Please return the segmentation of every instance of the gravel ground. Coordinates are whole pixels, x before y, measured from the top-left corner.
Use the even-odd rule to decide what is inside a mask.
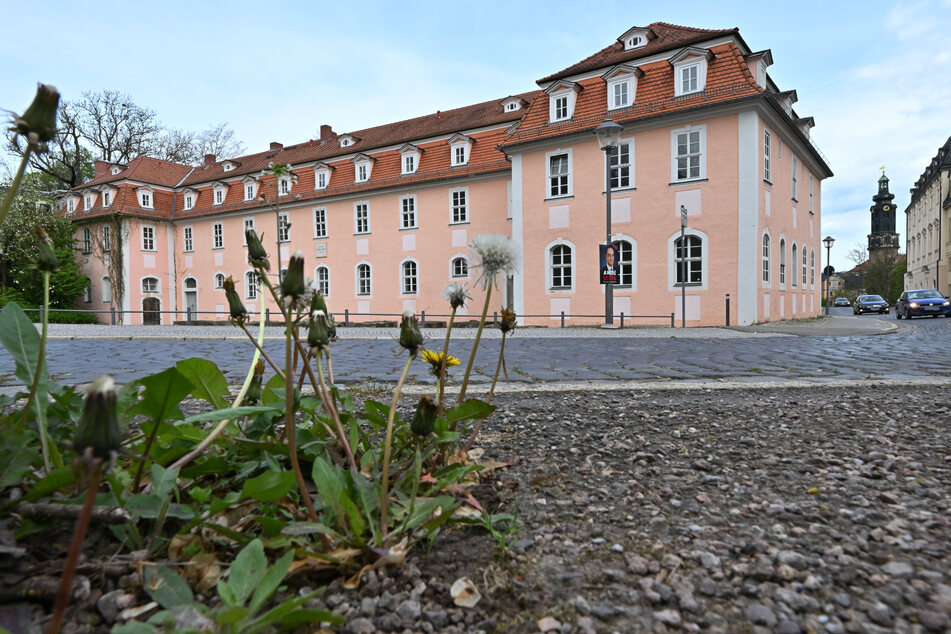
[[[945,632],[951,622],[951,559],[948,552],[951,510],[951,385],[751,390],[644,391],[498,395],[499,410],[487,421],[481,444],[487,458],[512,463],[479,487],[495,512],[518,512],[521,529],[505,554],[481,529],[461,529],[442,536],[431,553],[416,551],[403,569],[365,574],[361,590],[348,592],[335,580],[319,602],[349,619],[341,632],[842,632]],[[483,597],[474,608],[455,607],[450,596],[450,585],[462,576],[471,579]]]

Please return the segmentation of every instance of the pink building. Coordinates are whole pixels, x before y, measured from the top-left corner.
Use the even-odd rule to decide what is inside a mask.
[[[732,324],[813,316],[819,313],[820,182],[833,174],[808,137],[813,120],[795,115],[795,91],[780,92],[766,73],[772,53],[750,51],[737,29],[707,30],[656,23],[631,29],[606,48],[568,68],[538,81],[539,90],[377,127],[341,133],[322,125],[320,138],[289,146],[273,143],[264,153],[221,159],[209,155],[202,166],[188,167],[140,157],[125,165],[97,164],[96,177],[68,195],[64,210],[74,219],[91,286],[84,307],[126,311],[124,322],[227,318],[222,282],[229,274],[237,281],[250,311],[261,301],[246,259],[242,229],[253,225],[270,251],[274,275],[297,249],[305,253],[308,270],[336,313],[347,309],[355,319],[411,311],[447,314],[442,290],[449,281],[469,281],[475,307],[482,303],[469,268],[468,245],[478,233],[506,234],[523,246],[524,266],[495,297],[534,324],[585,324],[604,322],[604,288],[599,282],[599,245],[605,242],[607,162],[593,130],[607,117],[623,127],[611,168],[612,210],[611,242],[617,247],[619,284],[613,287],[615,315],[635,316],[633,323],[669,323],[672,312],[679,324],[683,289],[688,325],[724,325],[729,294]],[[271,163],[290,165],[296,178],[278,182],[264,172]],[[685,245],[681,245],[681,212],[686,211]]]

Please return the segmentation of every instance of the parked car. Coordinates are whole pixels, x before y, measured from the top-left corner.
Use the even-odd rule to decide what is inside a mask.
[[[853,314],[862,314],[868,312],[876,312],[882,314],[886,314],[889,310],[889,304],[879,295],[862,295],[857,297],[853,306]]]
[[[919,289],[917,290],[908,290],[902,293],[896,304],[895,310],[897,319],[904,317],[911,318],[917,316],[927,316],[936,317],[940,315],[951,318],[951,301],[935,289]]]
[[[833,304],[836,307],[847,307],[851,305],[847,297],[836,297]]]

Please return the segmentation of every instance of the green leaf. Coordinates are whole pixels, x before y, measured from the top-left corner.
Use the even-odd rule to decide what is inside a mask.
[[[132,408],[132,413],[144,415],[159,423],[171,418],[179,419],[183,416],[177,405],[190,393],[192,386],[191,382],[174,368],[169,368],[159,373],[138,380],[145,388],[142,396],[142,400]]]
[[[333,625],[338,625],[344,623],[346,619],[342,616],[336,615],[326,610],[312,609],[298,609],[282,617],[280,622],[284,629],[291,628],[300,625],[309,623],[328,622]]]
[[[167,469],[157,464],[153,464],[151,468],[152,492],[157,496],[163,499],[169,496],[175,487],[179,472],[179,468]]]
[[[40,455],[40,450],[35,444],[37,440],[37,434],[31,430],[25,430],[4,439],[4,447],[0,452],[0,491],[19,483],[30,472],[32,464]]]
[[[491,413],[495,411],[496,407],[477,399],[469,399],[446,412],[446,420],[450,423],[468,419],[478,420],[487,418]]]
[[[270,567],[255,590],[252,600],[249,607],[251,613],[255,614],[260,608],[273,594],[277,589],[287,573],[294,558],[293,551],[289,551]]]
[[[187,583],[175,572],[169,568],[162,566],[147,566],[144,571],[144,588],[151,598],[167,609],[178,606],[191,604],[193,600],[193,594]]]
[[[261,526],[264,531],[271,537],[280,535],[286,526],[287,525],[285,521],[276,518],[263,516],[255,516],[254,518]]]
[[[266,574],[267,562],[264,552],[263,545],[260,539],[254,539],[237,555],[232,563],[229,574],[227,584],[234,592],[234,597],[237,604],[243,605],[247,599],[259,584]]]
[[[216,409],[228,409],[229,403],[226,397],[229,393],[227,380],[213,361],[201,358],[191,358],[186,360],[180,361],[176,364],[176,369],[192,383],[192,396],[210,403]]]
[[[267,382],[262,390],[261,402],[265,405],[277,404],[283,406],[284,402],[284,396],[283,392],[284,384],[284,379],[275,373]]]
[[[193,425],[198,423],[211,422],[215,422],[226,419],[234,420],[246,416],[251,416],[263,413],[278,411],[278,408],[267,406],[244,406],[240,407],[230,408],[206,412],[189,417],[180,422],[181,425]]]
[[[145,623],[139,622],[128,622],[123,624],[115,626],[110,630],[111,634],[155,634],[156,630],[151,626]]]
[[[312,477],[317,487],[319,495],[328,509],[332,512],[335,526],[342,534],[346,534],[345,513],[341,500],[345,494],[341,473],[323,457],[317,457],[314,461],[312,471]]]
[[[53,471],[37,483],[24,497],[25,501],[32,502],[42,498],[60,489],[74,484],[78,481],[78,477],[75,472],[71,467],[61,467]]]
[[[272,502],[280,499],[289,493],[296,483],[295,474],[291,471],[267,471],[259,476],[246,480],[241,493],[241,500],[250,498],[265,502]]]
[[[141,386],[138,380],[133,380],[119,388],[117,392],[117,410],[119,414],[120,423],[125,426],[135,417],[131,410],[138,401],[139,395],[139,391]]]
[[[15,363],[15,375],[27,387],[31,386],[37,371],[37,364],[40,352],[41,338],[36,327],[15,302],[8,302],[0,312],[0,342],[7,350],[13,358]],[[45,362],[40,372],[37,394],[36,403],[45,406],[48,401],[48,379]]]
[[[236,606],[230,607],[217,614],[215,618],[216,623],[224,626],[237,624],[241,621],[248,615],[249,611],[246,607],[237,604]]]
[[[219,596],[225,604],[231,607],[239,607],[239,603],[230,585],[223,579],[219,579],[217,583],[217,588]]]
[[[406,520],[406,527],[411,530],[423,523],[430,517],[437,507],[441,507],[443,514],[447,514],[451,515],[457,503],[453,497],[449,496],[442,496],[433,499],[418,501],[411,516]]]
[[[161,513],[162,508],[164,504],[164,498],[151,493],[149,494],[136,494],[129,496],[126,502],[126,508],[133,516],[138,518],[153,519],[157,518]]]

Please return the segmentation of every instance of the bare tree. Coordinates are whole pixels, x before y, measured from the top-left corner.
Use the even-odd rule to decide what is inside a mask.
[[[196,155],[195,163],[199,163],[205,154],[214,154],[219,157],[232,157],[239,156],[244,153],[245,147],[241,142],[235,139],[234,131],[229,128],[223,122],[216,126],[212,127],[198,135],[195,149]]]
[[[868,260],[868,255],[867,246],[860,242],[858,242],[849,252],[846,257],[856,266],[860,265]]]
[[[90,225],[92,241],[92,257],[98,258],[103,264],[108,274],[113,306],[118,306],[117,323],[123,323],[122,310],[123,302],[127,290],[124,285],[123,246],[128,241],[129,231],[127,224],[117,215],[111,215],[102,219],[100,224]]]
[[[85,91],[76,106],[80,119],[82,135],[91,146],[98,158],[111,163],[124,163],[138,156],[151,154],[158,147],[162,128],[153,111],[135,104],[129,96],[112,90],[107,90],[97,93]]]
[[[212,127],[200,133],[171,129],[165,131],[153,156],[174,162],[185,164],[200,164],[206,154],[213,154],[219,157],[233,157],[244,153],[244,146],[234,138],[234,132],[223,123]]]
[[[90,152],[83,144],[85,138],[76,105],[62,100],[57,115],[57,133],[55,139],[49,143],[49,151],[43,154],[31,153],[30,162],[32,169],[50,177],[47,181],[52,189],[68,189],[82,184],[93,177],[92,156]],[[22,157],[25,148],[16,136],[10,135],[7,140],[7,149],[15,156]]]

